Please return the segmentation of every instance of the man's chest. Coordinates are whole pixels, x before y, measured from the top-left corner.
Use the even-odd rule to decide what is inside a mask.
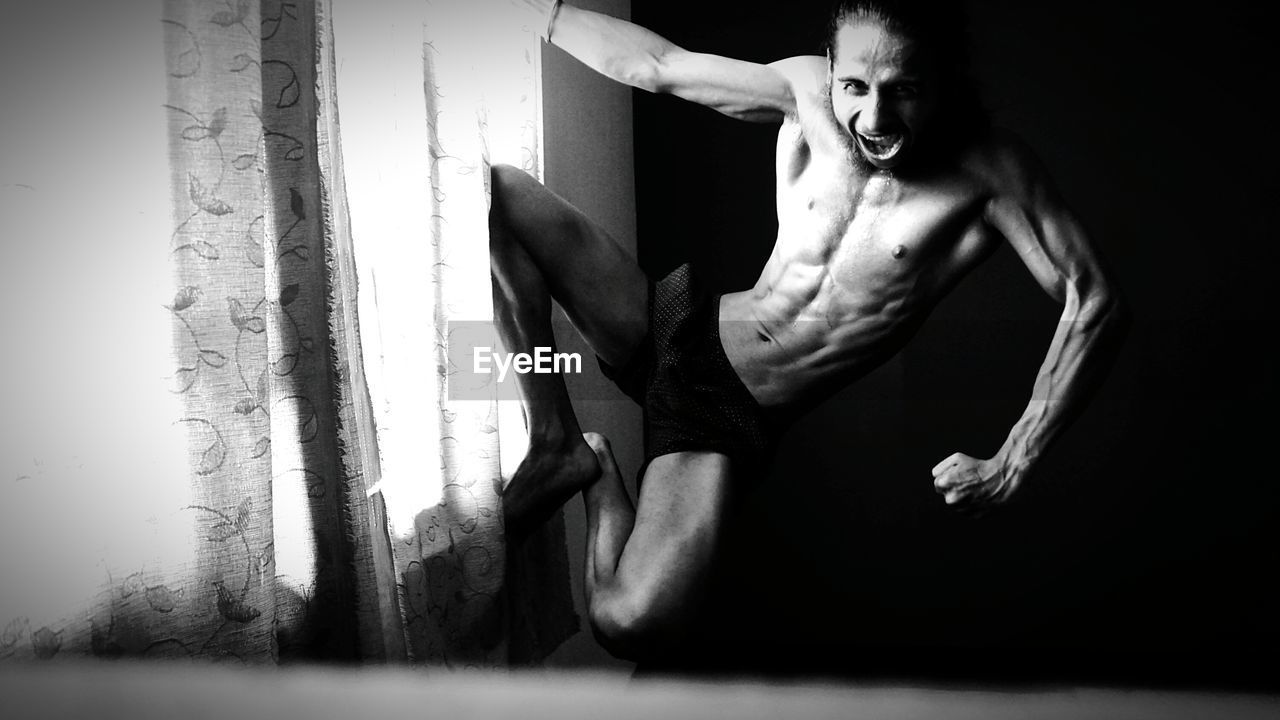
[[[978,221],[984,197],[980,188],[954,173],[910,180],[884,175],[862,175],[839,166],[825,167],[821,161],[812,163],[805,172],[780,183],[778,197],[779,237],[775,255],[778,259],[827,268],[833,276],[854,281],[867,274],[904,273],[933,258],[943,257]]]

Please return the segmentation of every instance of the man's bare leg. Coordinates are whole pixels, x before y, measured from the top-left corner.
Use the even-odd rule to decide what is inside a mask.
[[[633,531],[636,512],[621,476],[607,439],[598,433],[586,433],[585,438],[598,459],[601,472],[599,479],[583,491],[587,519],[586,558],[584,565],[584,586],[588,608],[593,606],[597,587],[604,587],[614,583],[618,562]]]
[[[599,479],[584,491],[588,529],[585,588],[591,624],[597,640],[615,656],[638,660],[659,657],[678,642],[697,610],[707,572],[715,556],[729,502],[730,466],[726,456],[709,452],[674,453],[653,459],[645,473],[638,510],[632,505],[605,437],[587,432],[586,439],[596,454],[602,471]]]
[[[503,493],[504,512],[508,534],[522,536],[542,522],[557,508],[597,477],[599,470],[594,454],[582,439],[582,432],[572,408],[563,379],[557,374],[531,374],[517,375],[529,437],[529,450]],[[497,223],[491,223],[491,266],[493,270],[495,315],[503,344],[509,353],[532,353],[540,346],[554,349],[555,343],[550,321],[551,298],[539,271],[523,248]]]
[[[593,349],[610,363],[624,364],[643,338],[647,323],[647,282],[635,262],[604,232],[525,173],[512,167],[493,167],[493,198],[490,216],[490,250],[494,284],[495,315],[506,351],[532,353],[538,347],[555,348],[551,319],[551,299],[554,294]],[[529,451],[504,492],[503,501],[508,531],[517,537],[537,525],[598,476],[597,458],[584,441],[561,375],[529,373],[517,375],[530,435]]]

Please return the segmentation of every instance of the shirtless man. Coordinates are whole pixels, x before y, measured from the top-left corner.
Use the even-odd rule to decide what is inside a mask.
[[[581,432],[558,375],[521,375],[531,439],[530,453],[503,494],[509,529],[519,534],[577,492],[585,494],[588,527],[586,589],[591,625],[604,648],[624,658],[650,658],[674,646],[696,608],[729,505],[752,468],[767,458],[775,417],[792,415],[873,369],[901,348],[944,294],[1003,242],[1010,244],[1046,292],[1064,309],[1027,407],[994,457],[983,459],[956,452],[931,468],[936,491],[958,510],[980,511],[1005,502],[1024,482],[1047,447],[1076,416],[1111,358],[1123,324],[1118,297],[1081,230],[1028,150],[1007,133],[989,130],[976,117],[967,87],[957,75],[955,26],[929,2],[847,0],[833,17],[829,54],[758,64],[687,51],[636,25],[551,0],[512,0],[532,13],[531,25],[549,28],[550,41],[610,78],[644,90],[673,94],[742,120],[780,124],[776,154],[778,238],[755,287],[716,298],[699,290],[685,267],[652,286],[633,260],[600,228],[518,169],[494,167],[491,244],[499,325],[511,352],[552,345],[549,298],[555,297],[619,385],[646,404],[646,466],[634,508],[604,438]]]

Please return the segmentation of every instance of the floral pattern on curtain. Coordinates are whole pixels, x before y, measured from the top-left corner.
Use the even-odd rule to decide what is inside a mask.
[[[211,547],[219,614],[226,624],[253,624],[266,606],[280,656],[347,657],[354,656],[353,544],[348,515],[363,516],[362,495],[347,488],[341,476],[333,405],[326,306],[327,284],[316,137],[315,16],[307,3],[278,3],[259,15],[253,3],[241,0],[233,7],[172,2],[167,5],[173,186],[187,191],[173,199],[178,222],[172,241],[179,288],[170,307],[179,324],[177,389],[184,397],[198,459],[199,512]],[[266,573],[274,580],[253,590],[252,576]]]
[[[37,617],[36,602],[0,611],[0,658],[54,658],[74,655],[188,657],[254,662],[357,658],[451,666],[537,661],[577,627],[568,599],[561,528],[553,524],[542,538],[508,560],[501,524],[498,403],[450,404],[441,389],[448,374],[446,350],[412,360],[434,391],[436,442],[423,442],[414,463],[402,462],[406,483],[439,484],[438,503],[414,508],[384,496],[380,420],[368,374],[358,319],[359,217],[349,210],[337,109],[340,102],[331,7],[325,0],[165,0],[161,23],[168,96],[161,110],[168,130],[172,222],[167,244],[153,246],[168,257],[169,289],[154,302],[171,325],[173,356],[166,401],[175,413],[169,432],[151,435],[158,450],[186,446],[186,477],[159,476],[174,467],[110,479],[110,496],[130,505],[159,507],[131,538],[145,549],[124,563],[105,550],[78,587],[98,590],[51,604],[46,617]],[[419,332],[440,341],[439,326],[454,316],[484,317],[488,294],[486,235],[448,235],[449,223],[485,223],[485,157],[448,155],[437,123],[441,110],[428,90],[418,120],[423,138],[432,138],[423,182],[434,190],[431,232],[416,240],[433,303]],[[60,470],[46,457],[5,491],[10,502]],[[525,147],[536,165],[536,87],[522,100]],[[468,141],[484,147],[474,107]],[[165,207],[163,198],[137,199],[147,212]],[[5,582],[23,579],[6,557]],[[63,474],[66,487],[98,480]],[[397,525],[393,516],[409,509],[413,522]],[[526,53],[523,74],[533,81],[533,61]],[[457,198],[457,211],[441,209],[445,197]],[[51,451],[75,461],[75,447]]]

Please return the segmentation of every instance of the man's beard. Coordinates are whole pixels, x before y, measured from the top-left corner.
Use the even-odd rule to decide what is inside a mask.
[[[852,135],[845,134],[845,139],[846,151],[851,160],[856,170],[865,173],[873,172],[879,169],[874,166],[864,153],[857,141]]]

